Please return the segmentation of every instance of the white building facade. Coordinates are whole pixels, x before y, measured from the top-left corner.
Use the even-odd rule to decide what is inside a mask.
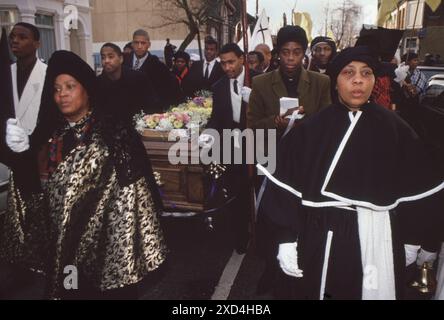
[[[39,50],[39,57],[47,61],[54,51],[59,50],[69,50],[75,52],[93,67],[92,38],[91,9],[89,0],[0,0],[0,27],[5,27],[9,32],[13,25],[18,22],[25,22],[33,24],[37,26],[41,34],[41,47]]]

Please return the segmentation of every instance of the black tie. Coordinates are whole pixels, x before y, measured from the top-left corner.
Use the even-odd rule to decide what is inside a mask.
[[[209,64],[207,61],[206,66],[206,68],[204,76],[204,77],[207,81],[209,78]]]
[[[239,95],[238,88],[238,81],[236,80],[235,79],[233,84],[234,88],[234,92],[237,94],[235,95]]]

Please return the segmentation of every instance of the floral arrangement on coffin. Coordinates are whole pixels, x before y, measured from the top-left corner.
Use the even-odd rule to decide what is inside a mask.
[[[143,111],[135,116],[136,129],[141,133],[146,130],[167,131],[181,129],[190,130],[196,128],[202,128],[206,126],[211,115],[212,109],[212,101],[211,92],[205,91],[201,91],[196,98],[195,98],[177,106],[171,108],[168,112],[161,114],[154,114],[146,115]]]

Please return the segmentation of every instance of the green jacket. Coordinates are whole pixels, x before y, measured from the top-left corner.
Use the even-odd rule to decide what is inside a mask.
[[[274,120],[280,111],[280,98],[288,96],[287,90],[280,73],[278,68],[278,70],[258,76],[253,79],[253,84],[248,106],[247,117],[248,127],[255,129],[271,129],[276,128]],[[318,73],[302,69],[298,85],[299,105],[304,107],[304,109],[307,117],[317,112],[322,108],[331,104],[330,87],[330,80],[328,76]]]

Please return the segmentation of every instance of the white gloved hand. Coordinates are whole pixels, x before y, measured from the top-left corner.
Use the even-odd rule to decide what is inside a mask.
[[[417,264],[418,266],[422,266],[425,262],[426,263],[431,266],[433,265],[437,258],[437,252],[431,252],[427,251],[422,248],[419,251],[418,255]]]
[[[7,120],[6,135],[6,143],[10,149],[14,152],[19,153],[23,152],[29,149],[29,138],[25,130],[18,124],[18,120],[12,118]]]
[[[208,134],[201,134],[199,137],[198,142],[200,147],[205,148],[211,148],[214,143],[214,139],[215,140],[213,136]]]
[[[418,252],[421,247],[418,245],[411,245],[408,244],[404,245],[406,257],[406,266],[408,266],[415,262],[416,262],[418,256]]]
[[[394,80],[395,82],[400,83],[404,81],[407,77],[410,66],[401,64],[395,71],[396,78]]]
[[[279,262],[281,268],[284,273],[290,276],[295,277],[299,277],[297,278],[303,277],[303,270],[299,269],[298,263],[297,250],[297,242],[292,243],[284,243],[279,245],[279,250],[277,258]]]
[[[245,103],[249,103],[249,99],[252,89],[248,87],[244,86],[241,90],[241,94],[242,98]]]

